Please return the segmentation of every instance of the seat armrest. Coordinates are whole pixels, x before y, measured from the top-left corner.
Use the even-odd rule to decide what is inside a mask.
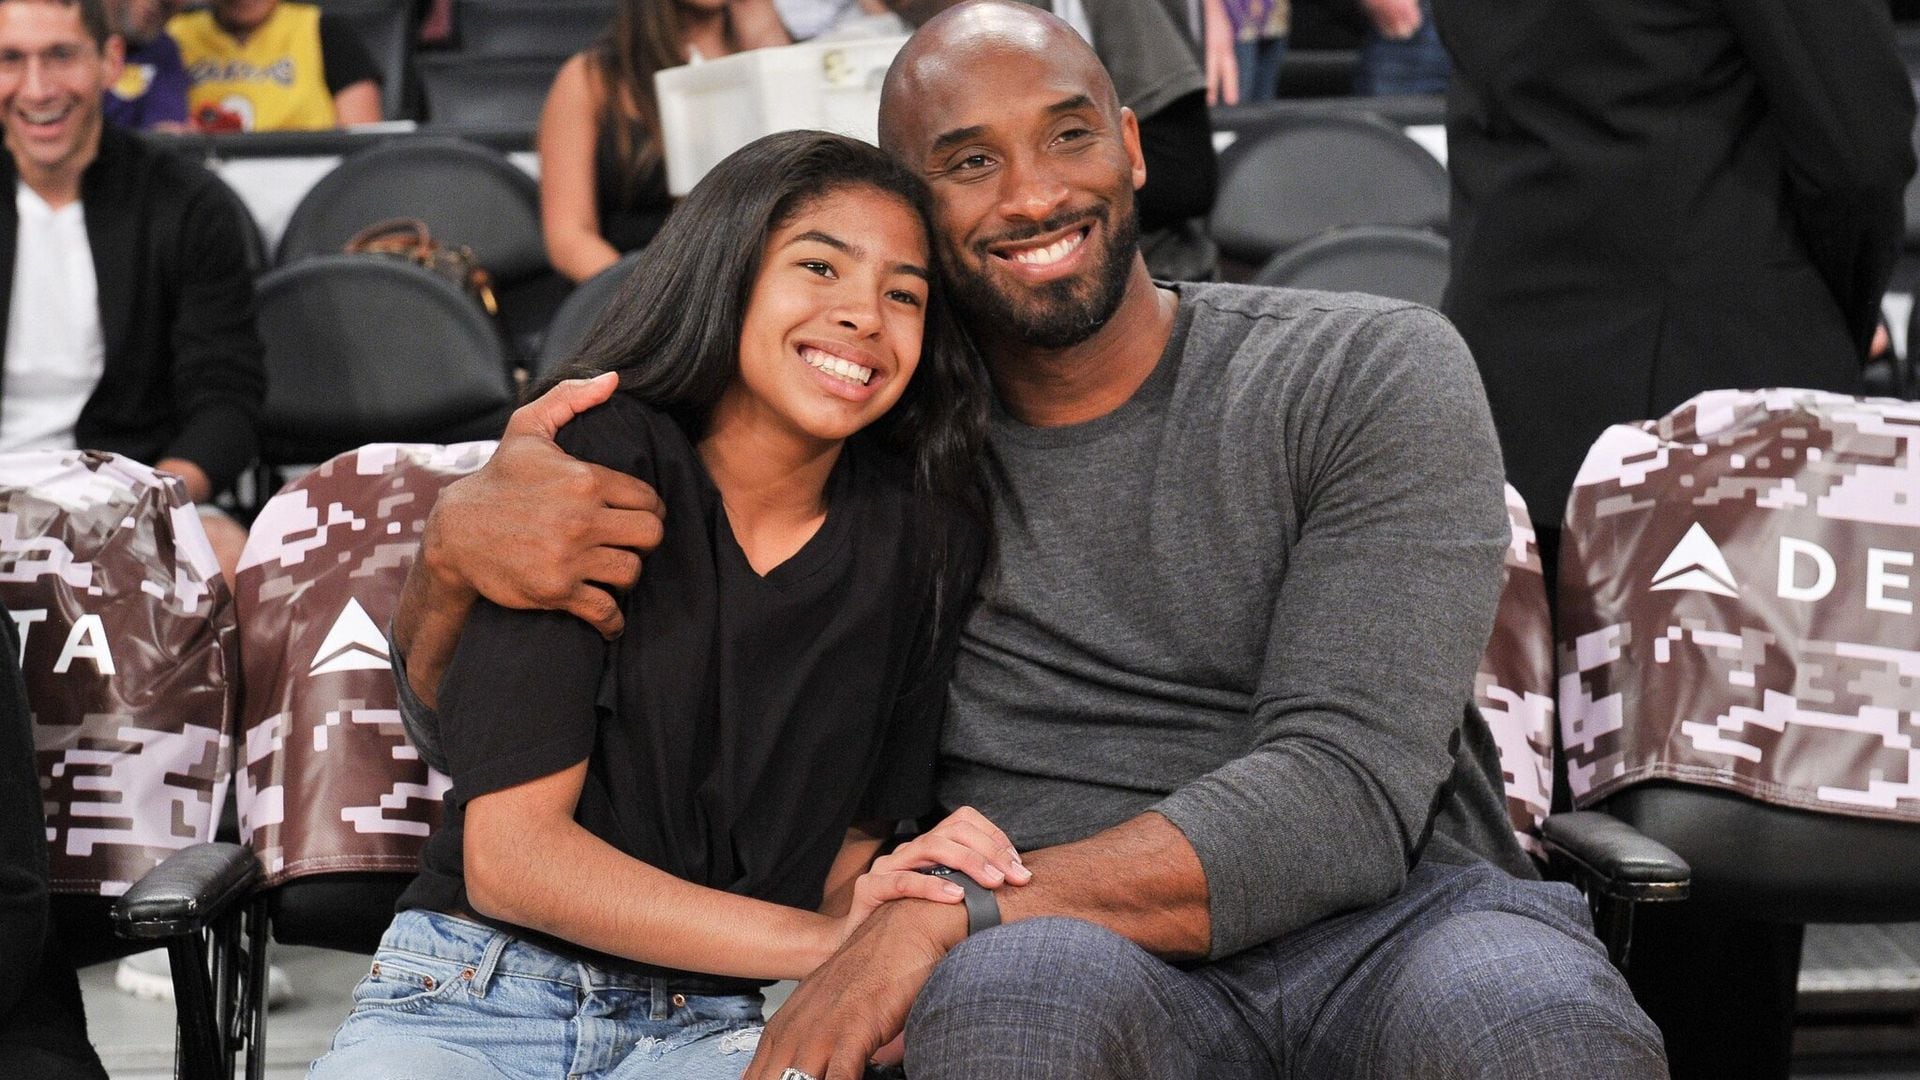
[[[1666,846],[1650,838],[1619,819],[1597,811],[1574,811],[1548,815],[1542,826],[1542,839],[1551,869],[1568,872],[1574,881],[1590,893],[1630,902],[1669,901],[1685,899],[1690,889],[1691,869],[1687,862]]]
[[[236,906],[250,893],[262,872],[251,848],[232,843],[199,843],[174,853],[136,882],[111,908],[110,919],[116,933],[130,939],[163,939],[197,932]]]

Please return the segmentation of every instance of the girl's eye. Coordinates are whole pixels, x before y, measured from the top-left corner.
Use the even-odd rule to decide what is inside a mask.
[[[902,290],[894,290],[888,294],[890,298],[898,302],[917,307],[921,303],[919,297],[910,291]]]
[[[818,275],[831,278],[835,275],[831,265],[821,260],[801,260],[798,265]]]

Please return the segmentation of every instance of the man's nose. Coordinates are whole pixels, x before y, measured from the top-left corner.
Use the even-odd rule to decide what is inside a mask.
[[[1064,205],[1068,197],[1068,187],[1049,170],[1032,161],[1010,163],[1004,174],[1006,178],[1002,194],[1001,209],[1006,216],[1039,221],[1044,221]]]

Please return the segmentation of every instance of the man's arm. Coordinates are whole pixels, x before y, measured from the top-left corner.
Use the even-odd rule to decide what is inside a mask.
[[[1448,747],[1497,603],[1502,553],[1508,541],[1499,455],[1477,374],[1459,339],[1437,314],[1409,307],[1375,316],[1355,331],[1328,395],[1290,403],[1290,430],[1307,433],[1286,450],[1306,514],[1272,613],[1268,652],[1254,693],[1252,750],[1175,791],[1152,811],[1084,840],[1026,854],[1033,882],[1019,891],[1000,890],[1003,921],[1058,914],[1096,922],[1169,959],[1222,956],[1391,895],[1403,884],[1453,760]],[[856,1078],[865,1056],[896,1034],[932,966],[964,936],[964,919],[930,904],[902,903],[876,913],[836,956],[800,986],[771,1023],[747,1080],[771,1080],[790,1065],[827,1079]]]
[[[661,542],[665,509],[649,484],[617,471],[577,461],[560,450],[553,437],[572,417],[606,400],[618,386],[617,376],[609,372],[593,379],[563,382],[512,414],[495,454],[481,470],[446,487],[430,515],[419,555],[408,575],[392,625],[394,645],[404,655],[410,686],[423,704],[431,708],[469,609],[480,595],[508,608],[565,610],[589,623],[610,639],[623,631],[623,616],[610,590],[629,589],[640,573],[641,557]]]
[[[1897,257],[1902,234],[1904,188],[1916,169],[1911,140],[1916,111],[1911,86],[1895,49],[1888,7],[1877,0],[1840,0],[1827,4],[1809,4],[1793,0],[1744,0],[1722,8],[1758,77],[1767,107],[1767,122],[1786,154],[1789,180],[1788,202],[1813,263],[1840,306],[1858,349],[1864,357],[1878,319],[1880,301]]]

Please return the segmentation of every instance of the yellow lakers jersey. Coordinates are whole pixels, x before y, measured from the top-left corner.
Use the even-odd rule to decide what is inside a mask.
[[[319,29],[321,9],[306,3],[284,2],[242,43],[217,24],[210,9],[178,14],[167,23],[167,32],[178,42],[189,80],[189,115],[198,125],[254,131],[322,129],[336,126],[333,98],[326,84]]]

